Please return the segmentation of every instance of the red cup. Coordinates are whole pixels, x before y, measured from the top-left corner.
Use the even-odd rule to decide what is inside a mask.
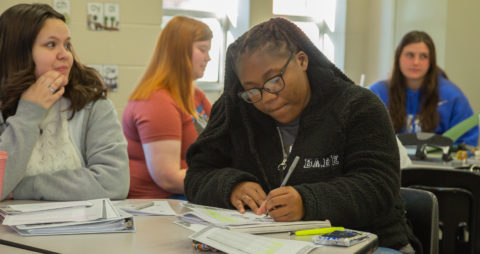
[[[8,153],[4,151],[0,151],[0,197],[1,197],[3,182],[4,175],[5,169],[6,161],[8,157]]]

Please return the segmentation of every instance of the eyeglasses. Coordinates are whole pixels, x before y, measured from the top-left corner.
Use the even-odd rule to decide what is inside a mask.
[[[283,78],[283,74],[284,74],[289,63],[293,57],[293,53],[292,52],[288,60],[281,70],[281,72],[267,80],[262,86],[261,88],[252,88],[238,93],[238,96],[248,103],[255,103],[262,100],[262,89],[269,93],[274,94],[278,93],[283,90],[285,86],[285,82]]]

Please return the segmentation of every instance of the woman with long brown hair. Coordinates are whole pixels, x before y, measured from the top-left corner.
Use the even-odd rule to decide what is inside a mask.
[[[157,42],[153,55],[147,69],[133,93],[123,115],[123,130],[128,142],[128,152],[130,161],[131,181],[129,197],[134,198],[163,198],[172,197],[176,194],[183,194],[184,190],[183,183],[187,166],[185,159],[186,150],[206,124],[206,119],[210,113],[211,105],[202,91],[195,87],[194,80],[202,77],[206,66],[210,58],[208,53],[211,46],[212,32],[206,24],[197,20],[182,16],[175,16],[165,27],[162,31]]]
[[[375,83],[370,86],[371,91],[378,95],[388,108],[396,133],[429,132],[441,134],[473,114],[472,110],[466,97],[456,85],[451,82],[443,71],[437,67],[435,47],[432,39],[427,33],[420,31],[411,31],[404,36],[396,49],[392,71],[389,79]],[[458,139],[455,144],[465,143],[474,146],[478,145],[478,126],[470,130]]]
[[[53,200],[78,200],[100,198],[122,199],[127,196],[129,184],[128,158],[126,151],[126,143],[115,111],[110,101],[106,99],[105,85],[95,70],[80,63],[73,52],[70,35],[64,16],[46,4],[18,4],[6,10],[0,17],[0,150],[8,152],[1,198]]]

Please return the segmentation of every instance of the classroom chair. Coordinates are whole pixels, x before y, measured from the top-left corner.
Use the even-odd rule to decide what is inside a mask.
[[[402,188],[400,190],[400,194],[405,203],[406,213],[406,217],[411,223],[414,235],[419,239],[423,246],[423,254],[438,254],[439,240],[438,236],[439,230],[438,204],[437,199],[433,193],[424,190],[411,188]]]
[[[480,172],[456,169],[430,168],[407,168],[402,170],[402,186],[416,188],[426,190],[432,192],[437,198],[439,206],[439,253],[480,253],[480,236],[479,232],[480,228]]]

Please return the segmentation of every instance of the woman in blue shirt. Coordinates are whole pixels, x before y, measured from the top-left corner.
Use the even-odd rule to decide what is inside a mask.
[[[427,33],[419,31],[411,31],[403,37],[395,52],[395,59],[390,78],[373,84],[369,87],[371,91],[378,95],[387,107],[396,133],[429,132],[441,134],[465,119],[473,115],[473,112],[466,97],[457,86],[447,79],[446,75],[437,67],[435,47],[432,39]],[[479,130],[477,125],[460,137],[454,144],[460,144],[464,143],[473,146],[477,146]]]

